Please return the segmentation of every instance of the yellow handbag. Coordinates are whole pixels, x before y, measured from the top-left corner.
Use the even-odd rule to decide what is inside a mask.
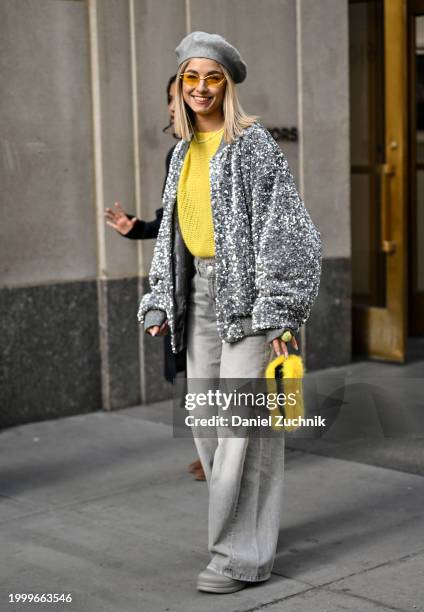
[[[303,386],[302,382],[305,370],[302,358],[298,355],[291,354],[286,357],[282,354],[269,363],[266,369],[265,376],[267,380],[267,387],[268,393],[278,393],[278,381],[282,373],[283,391],[286,398],[292,393],[296,398],[295,403],[285,403],[283,410],[284,414],[282,416],[277,402],[274,409],[270,410],[272,417],[271,421],[273,430],[279,431],[283,428],[287,431],[295,430],[300,425],[288,425],[284,426],[280,425],[278,417],[284,416],[285,418],[292,419],[299,417],[304,417]]]

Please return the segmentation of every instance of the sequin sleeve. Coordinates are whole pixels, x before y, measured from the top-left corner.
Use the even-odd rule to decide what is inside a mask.
[[[140,301],[138,312],[138,319],[139,323],[143,323],[148,312],[153,310],[158,311],[162,311],[168,315],[170,308],[170,284],[171,274],[169,268],[169,259],[164,255],[170,251],[171,237],[169,227],[169,216],[172,214],[169,205],[164,207],[164,211],[162,221],[159,229],[158,236],[154,249],[153,257],[149,274],[149,278],[150,292],[143,295]]]
[[[139,304],[137,316],[139,323],[147,325],[151,319],[156,323],[162,318],[161,311],[168,321],[172,335],[174,331],[173,304],[172,244],[172,223],[174,206],[176,199],[176,189],[178,174],[181,164],[184,141],[180,140],[173,149],[172,157],[170,157],[168,173],[162,197],[163,214],[154,251],[149,274],[150,291],[142,296]],[[152,312],[151,316],[146,317],[148,312]]]
[[[255,282],[257,294],[252,313],[252,323],[254,330],[267,329],[288,328],[297,333],[301,325],[308,319],[310,311],[318,292],[321,270],[321,237],[297,191],[294,179],[284,155],[277,145],[268,141],[261,148],[257,148],[252,165],[252,231],[255,254]]]
[[[161,253],[161,248],[162,244],[158,238],[155,247],[155,251],[149,276],[150,292],[143,295],[140,301],[138,311],[137,317],[140,324],[144,323],[146,316],[149,311],[162,311],[167,314],[169,310],[169,301],[168,297],[169,293],[166,287],[166,273],[160,264],[164,259]]]

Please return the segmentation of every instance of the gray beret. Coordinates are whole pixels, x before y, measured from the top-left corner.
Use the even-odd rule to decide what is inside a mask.
[[[211,34],[200,31],[195,31],[186,36],[180,43],[175,50],[177,55],[178,66],[188,59],[196,57],[212,59],[218,62],[228,69],[235,83],[241,83],[246,79],[247,67],[238,50],[233,46],[224,38],[217,34]]]

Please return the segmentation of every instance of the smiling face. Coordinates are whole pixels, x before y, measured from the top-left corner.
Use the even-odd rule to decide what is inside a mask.
[[[206,80],[200,80],[197,86],[188,85],[183,80],[182,87],[182,92],[184,101],[192,110],[196,114],[203,116],[221,115],[226,86],[225,81],[219,86],[211,87]],[[197,74],[203,77],[210,75],[215,75],[225,77],[220,64],[214,60],[203,58],[192,58],[183,72]]]

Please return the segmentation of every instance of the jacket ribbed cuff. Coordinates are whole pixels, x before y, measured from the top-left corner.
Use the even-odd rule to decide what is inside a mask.
[[[144,321],[144,331],[146,332],[150,327],[158,325],[160,326],[166,319],[166,314],[163,310],[157,309],[151,309],[145,314]]]
[[[270,329],[266,331],[266,336],[268,343],[270,343],[275,339],[280,337],[286,330],[286,328],[282,328],[278,329]]]
[[[280,337],[285,331],[290,331],[290,332],[294,338],[295,334],[295,333],[291,328],[287,327],[283,327],[285,328],[275,329],[270,329],[266,331],[267,341],[270,343],[275,339]]]
[[[240,319],[240,321],[245,337],[249,336],[264,335],[265,331],[264,330],[254,331],[252,327],[252,318],[253,317],[249,316],[248,317],[244,317]]]
[[[276,338],[280,337],[285,331],[290,331],[294,337],[295,335],[294,331],[289,327],[280,328],[276,329],[269,329],[254,331],[252,327],[252,317],[248,316],[250,317],[245,317],[240,320],[245,336],[265,335],[268,343],[270,343]]]

